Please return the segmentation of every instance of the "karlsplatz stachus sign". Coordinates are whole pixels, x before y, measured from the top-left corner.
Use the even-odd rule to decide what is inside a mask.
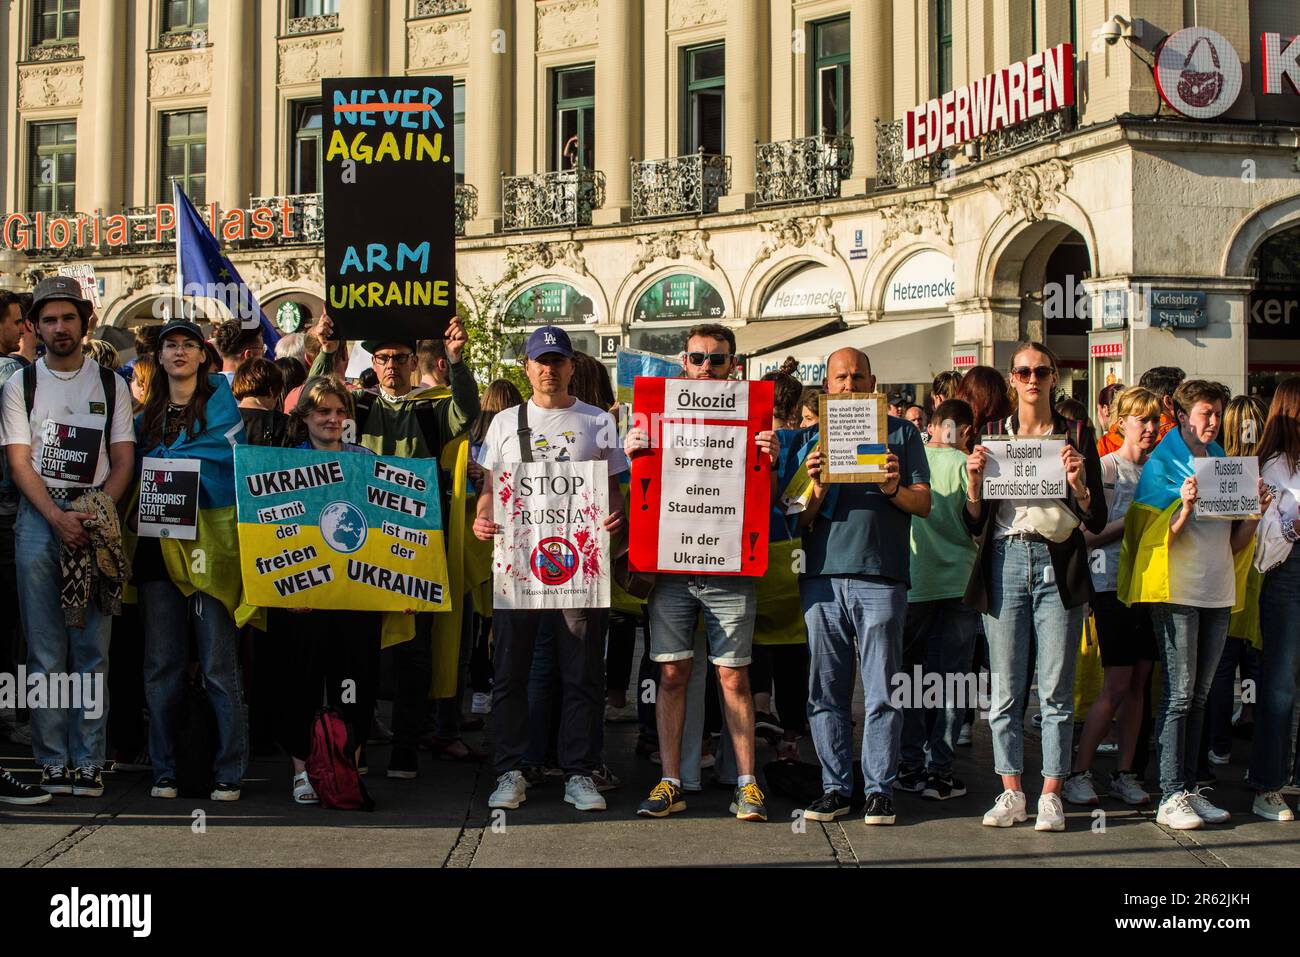
[[[98,210],[91,213],[11,213],[0,218],[0,246],[16,251],[29,252],[76,250],[90,252],[115,249],[137,243],[162,243],[175,241],[176,211],[173,203],[160,203],[153,207],[150,215],[129,217],[124,213],[106,214]],[[206,221],[222,243],[253,241],[288,241],[302,238],[293,229],[294,207],[286,198],[277,205],[226,210],[219,217],[216,203],[203,207]]]

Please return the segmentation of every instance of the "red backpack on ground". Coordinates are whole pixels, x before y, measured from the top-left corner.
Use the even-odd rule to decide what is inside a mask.
[[[313,723],[311,752],[307,762],[307,774],[312,787],[318,796],[322,807],[348,810],[359,809],[368,811],[373,810],[374,804],[363,784],[348,743],[347,727],[339,712],[332,708],[321,708]]]

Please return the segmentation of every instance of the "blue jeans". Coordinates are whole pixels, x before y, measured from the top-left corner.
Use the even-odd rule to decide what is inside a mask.
[[[1293,549],[1287,560],[1264,576],[1260,596],[1260,623],[1263,639],[1254,716],[1255,723],[1249,767],[1251,783],[1260,790],[1277,790],[1287,783],[1292,773],[1292,717],[1297,695],[1297,683],[1300,679],[1300,549]]]
[[[951,773],[954,749],[967,707],[976,706],[974,674],[971,670],[976,635],[979,629],[979,614],[957,598],[908,603],[904,629],[903,672],[907,680],[903,686],[909,690],[903,712],[900,769],[919,770],[925,763],[923,745],[929,744],[928,772],[943,777]],[[940,703],[938,708],[921,706],[924,684],[915,681],[918,668],[924,673],[924,681],[940,681]]]
[[[993,740],[996,773],[1006,776],[1021,775],[1024,770],[1024,715],[1029,679],[1029,655],[1034,643],[1042,721],[1042,777],[1060,779],[1068,776],[1071,760],[1074,676],[1076,659],[1087,606],[1065,609],[1054,577],[1047,544],[1018,538],[1006,538],[995,541],[988,584],[989,612],[983,616],[990,657],[991,704],[989,722]]]
[[[684,574],[659,574],[648,600],[648,615],[651,620],[650,655],[652,662],[667,662],[693,658],[695,654],[695,630],[698,617],[703,614],[709,654],[709,662],[722,667],[746,667],[751,663],[756,604],[756,579],[751,577]]]
[[[1197,752],[1200,746],[1206,701],[1226,642],[1231,609],[1227,608],[1202,608],[1160,602],[1151,606],[1163,674],[1163,698],[1156,725],[1157,755],[1162,802],[1175,794],[1196,788]]]
[[[853,793],[851,704],[854,687],[855,651],[860,659],[860,673],[865,700],[861,761],[866,794],[880,793],[890,798],[896,777],[903,715],[891,700],[891,678],[900,670],[907,587],[904,583],[845,576],[807,576],[800,579],[800,591],[810,651],[808,711],[812,736],[822,768],[823,789],[849,796]]]
[[[103,766],[105,762],[105,732],[108,712],[107,683],[110,616],[104,615],[92,601],[85,611],[85,626],[77,628],[66,626],[60,598],[62,576],[59,557],[60,539],[35,508],[24,498],[20,504],[14,525],[16,574],[19,606],[27,640],[27,675],[80,675],[83,704],[87,704],[87,682],[94,682],[100,699],[94,702],[98,717],[87,716],[85,708],[38,707],[30,710],[33,753],[37,765],[66,767]],[[55,502],[65,510],[70,502]]]
[[[149,745],[154,781],[176,777],[175,730],[185,693],[188,638],[192,628],[197,644],[207,696],[215,715],[220,740],[213,767],[218,783],[239,784],[249,755],[238,660],[238,630],[222,602],[200,591],[187,598],[171,581],[145,581],[138,585],[145,639],[144,658],[145,695],[149,710]]]

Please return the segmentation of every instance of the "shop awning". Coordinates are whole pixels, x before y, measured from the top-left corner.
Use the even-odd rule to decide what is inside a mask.
[[[873,372],[881,383],[917,383],[930,382],[934,376],[952,367],[953,322],[952,317],[880,321],[839,331],[831,335],[801,343],[791,351],[800,356],[824,358],[840,348],[855,347],[864,351],[870,359]],[[766,356],[755,355],[753,359],[776,358],[770,354]]]
[[[844,327],[843,320],[838,316],[823,316],[781,320],[755,320],[735,330],[737,343],[736,352],[741,355],[752,356],[786,347],[819,334],[826,334]]]

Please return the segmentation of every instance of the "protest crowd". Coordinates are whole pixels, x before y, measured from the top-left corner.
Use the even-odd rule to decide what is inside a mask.
[[[75,279],[53,276],[26,293],[0,292],[3,476],[0,492],[0,673],[106,679],[111,707],[19,706],[8,740],[30,742],[40,782],[0,770],[0,801],[23,805],[104,793],[106,772],[151,774],[153,797],[238,801],[251,757],[283,754],[286,801],[367,807],[368,746],[388,745],[387,778],[417,779],[423,751],[447,761],[490,762],[497,779],[488,807],[517,809],[549,782],[576,811],[603,811],[623,760],[651,760],[663,773],[635,813],[658,819],[696,805],[746,821],[767,821],[766,788],[803,797],[805,819],[827,822],[858,811],[869,826],[896,822],[896,791],[918,798],[900,813],[922,818],[925,802],[965,798],[953,757],[986,715],[1002,792],[980,820],[998,828],[1028,821],[1037,776],[1035,831],[1064,831],[1066,806],[1153,805],[1159,823],[1178,830],[1222,824],[1234,813],[1294,821],[1300,610],[1300,377],[1282,381],[1269,404],[1164,366],[1103,390],[1095,411],[1058,394],[1057,359],[1042,343],[1019,344],[1008,367],[941,373],[923,404],[876,394],[877,371],[857,348],[830,354],[822,387],[807,388],[785,371],[745,384],[732,330],[712,323],[690,329],[674,366],[635,380],[635,403],[557,326],[534,330],[523,348],[530,398],[506,380],[478,383],[465,361],[466,332],[456,319],[437,340],[367,340],[368,374],[349,380],[349,349],[327,317],[267,348],[261,329],[227,319],[206,332],[186,317],[139,329],[130,365],[92,334],[94,311]],[[313,586],[335,573],[289,542],[249,558],[246,524],[286,527],[245,513],[247,490],[327,483],[340,460],[388,477],[409,517],[438,510],[398,542],[437,532],[440,583],[426,603],[396,610],[314,603]],[[500,544],[527,522],[525,477],[595,476],[594,497],[559,509],[606,541],[607,600],[520,607],[530,588],[595,575],[595,552],[538,543],[523,578],[500,560]],[[677,428],[672,444],[717,473],[735,464],[740,485],[695,489],[649,511],[646,489],[674,482],[665,454],[670,405],[688,401],[738,426]],[[880,430],[851,456],[877,472],[870,480],[843,481],[823,423],[852,396],[878,407]],[[1248,732],[1251,807],[1220,808],[1209,795],[1215,770]],[[326,541],[365,538],[363,503],[341,500],[320,511]],[[607,722],[638,723],[636,759],[606,750]],[[250,578],[292,565],[273,607],[252,600]],[[1239,509],[1216,497],[1205,475],[1248,476]],[[1017,480],[1030,457],[1059,493],[1027,496]],[[149,531],[177,503],[188,504],[185,534]],[[1041,767],[1026,767],[1026,725],[1041,729]],[[376,580],[391,590],[420,584],[380,569]],[[490,754],[462,736],[488,726]],[[639,415],[647,396],[666,422]],[[390,728],[380,721],[379,700],[392,701]],[[748,546],[732,520],[742,502]],[[674,551],[671,539],[718,548]],[[722,452],[738,430],[749,447]],[[707,796],[720,783],[731,801]]]

